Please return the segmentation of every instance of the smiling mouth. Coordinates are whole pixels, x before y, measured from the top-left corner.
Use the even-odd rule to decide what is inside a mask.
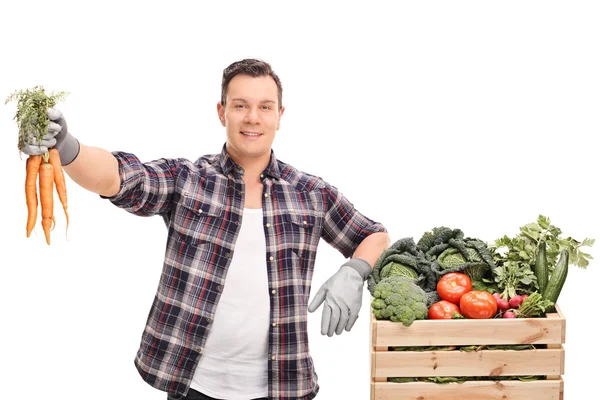
[[[250,132],[245,131],[241,131],[240,133],[246,136],[251,137],[258,137],[262,135],[262,133]]]

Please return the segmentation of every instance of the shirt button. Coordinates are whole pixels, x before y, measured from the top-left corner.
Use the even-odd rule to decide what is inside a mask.
[[[272,357],[271,355],[271,360],[276,360],[276,356],[274,354]]]
[[[307,225],[307,221],[305,219],[303,222],[304,225]]]
[[[274,257],[272,256],[268,258],[270,259],[268,260],[273,261],[274,259]]]
[[[221,285],[217,285],[216,288],[216,289],[219,293],[222,289],[222,286]]]
[[[201,209],[199,209],[198,212],[200,214],[204,211]]]
[[[264,178],[264,174],[262,174],[261,173],[260,178]]]
[[[264,197],[267,198],[268,196],[267,192],[266,194],[265,192]]]
[[[268,228],[271,226],[270,223],[267,223],[266,226]]]
[[[276,290],[274,288],[271,293],[274,294],[276,294]]]
[[[274,327],[277,325],[276,322],[273,322],[272,325]]]
[[[194,350],[199,353],[202,353],[203,352],[203,348],[201,347],[196,347]]]
[[[231,254],[230,253],[226,253],[225,256],[228,260],[229,259],[231,258]]]

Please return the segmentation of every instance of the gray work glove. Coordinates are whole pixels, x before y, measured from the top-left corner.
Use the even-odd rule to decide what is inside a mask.
[[[80,147],[79,142],[69,133],[66,121],[60,111],[52,108],[48,108],[48,114],[50,121],[48,125],[48,131],[40,144],[33,135],[26,136],[23,151],[26,155],[34,155],[43,154],[47,152],[49,148],[56,148],[59,153],[62,165],[68,165],[77,157]]]
[[[339,335],[345,330],[350,331],[357,319],[362,303],[363,291],[364,283],[372,271],[370,264],[364,260],[357,258],[352,258],[347,262],[331,277],[323,284],[308,307],[308,312],[314,312],[324,301],[321,324],[321,334],[327,334],[330,338],[335,333]]]

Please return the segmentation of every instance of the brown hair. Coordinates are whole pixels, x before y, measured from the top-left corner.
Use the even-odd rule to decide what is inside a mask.
[[[271,76],[277,85],[278,91],[279,110],[282,106],[282,86],[279,78],[268,63],[257,59],[242,59],[244,60],[236,61],[223,70],[223,74],[221,88],[221,104],[225,105],[229,82],[237,75],[242,74],[247,75],[252,77]]]

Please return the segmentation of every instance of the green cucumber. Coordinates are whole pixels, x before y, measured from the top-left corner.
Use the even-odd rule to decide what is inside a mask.
[[[543,298],[547,300],[552,301],[555,305],[566,279],[568,271],[568,263],[569,255],[567,250],[562,250],[559,259],[555,268],[550,278],[546,288],[543,294]]]
[[[540,240],[538,244],[537,254],[535,262],[534,273],[537,279],[539,291],[539,293],[543,293],[546,289],[548,282],[549,274],[547,265],[546,250],[546,244],[544,240]]]

